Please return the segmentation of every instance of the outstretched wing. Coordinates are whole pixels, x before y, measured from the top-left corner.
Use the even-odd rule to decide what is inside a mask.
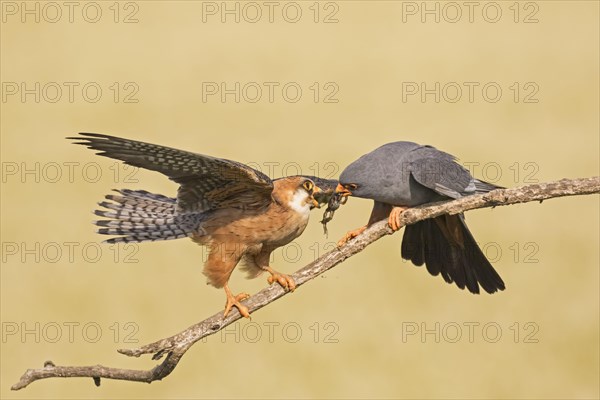
[[[159,172],[181,185],[177,195],[177,213],[200,212],[213,209],[226,208],[257,209],[270,205],[273,184],[270,178],[261,172],[239,162],[207,156],[163,146],[96,133],[79,133],[84,137],[67,137],[77,141],[74,143],[84,145],[91,149],[100,151],[98,155],[120,160],[130,165]]]

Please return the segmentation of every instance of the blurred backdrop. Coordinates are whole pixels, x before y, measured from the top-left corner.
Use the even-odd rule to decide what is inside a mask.
[[[384,143],[403,139],[432,145],[453,154],[479,178],[509,187],[564,178],[599,175],[599,5],[588,1],[485,2],[296,1],[254,2],[153,1],[48,3],[3,1],[1,36],[1,146],[2,168],[1,219],[1,398],[35,398],[597,398],[599,394],[599,197],[575,197],[469,212],[466,217],[473,233],[507,284],[505,292],[472,296],[400,258],[401,234],[385,238],[299,290],[192,348],[169,378],[149,385],[105,380],[98,389],[90,379],[55,379],[38,382],[17,393],[9,390],[27,368],[40,367],[49,359],[60,365],[102,365],[150,369],[155,363],[148,358],[130,359],[115,352],[117,348],[136,347],[173,334],[223,308],[224,293],[206,285],[201,268],[207,253],[187,239],[122,247],[99,244],[103,238],[94,233],[92,209],[111,189],[132,188],[175,196],[176,185],[157,173],[132,170],[63,139],[80,131],[107,133],[245,162],[274,177],[298,173],[336,177],[349,162]],[[326,238],[319,223],[323,210],[314,211],[305,235],[274,255],[273,266],[291,274],[329,249],[341,235],[367,221],[372,202],[353,198],[335,215]],[[238,271],[230,282],[234,290],[255,293],[267,284],[265,276],[249,282]]]

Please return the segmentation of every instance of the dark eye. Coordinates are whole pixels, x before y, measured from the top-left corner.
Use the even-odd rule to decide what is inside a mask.
[[[353,184],[349,184],[345,185],[347,189],[352,190],[358,189],[357,188],[358,186],[357,185],[352,183]]]
[[[312,181],[305,181],[303,185],[303,186],[308,192],[312,191],[314,186]]]

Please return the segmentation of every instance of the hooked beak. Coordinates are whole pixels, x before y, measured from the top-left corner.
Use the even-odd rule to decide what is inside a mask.
[[[336,194],[341,194],[341,196],[346,197],[352,195],[352,192],[343,186],[339,183],[338,184],[335,191]]]
[[[313,208],[321,208],[321,206],[319,202],[314,198],[314,194],[322,191],[319,187],[315,185],[313,188],[313,191],[311,197]]]

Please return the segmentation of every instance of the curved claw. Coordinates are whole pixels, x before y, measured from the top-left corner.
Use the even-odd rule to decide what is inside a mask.
[[[345,236],[341,239],[338,241],[337,245],[338,247],[342,247],[348,241],[353,239],[359,235],[366,230],[367,226],[364,226],[357,229],[347,232]]]
[[[278,272],[267,266],[266,270],[271,274],[267,279],[268,283],[272,284],[275,282],[279,283],[283,288],[292,292],[296,289],[296,284],[294,280],[289,276]]]
[[[225,291],[226,290],[227,299],[224,312],[223,317],[226,317],[234,306],[236,307],[242,316],[246,318],[250,318],[249,309],[245,306],[240,303],[242,301],[250,297],[250,295],[246,293],[241,293],[237,295],[233,296],[231,292],[226,285]]]
[[[394,207],[390,213],[388,220],[388,223],[392,230],[395,231],[399,230],[401,226],[400,225],[400,218],[401,214],[409,207]]]

